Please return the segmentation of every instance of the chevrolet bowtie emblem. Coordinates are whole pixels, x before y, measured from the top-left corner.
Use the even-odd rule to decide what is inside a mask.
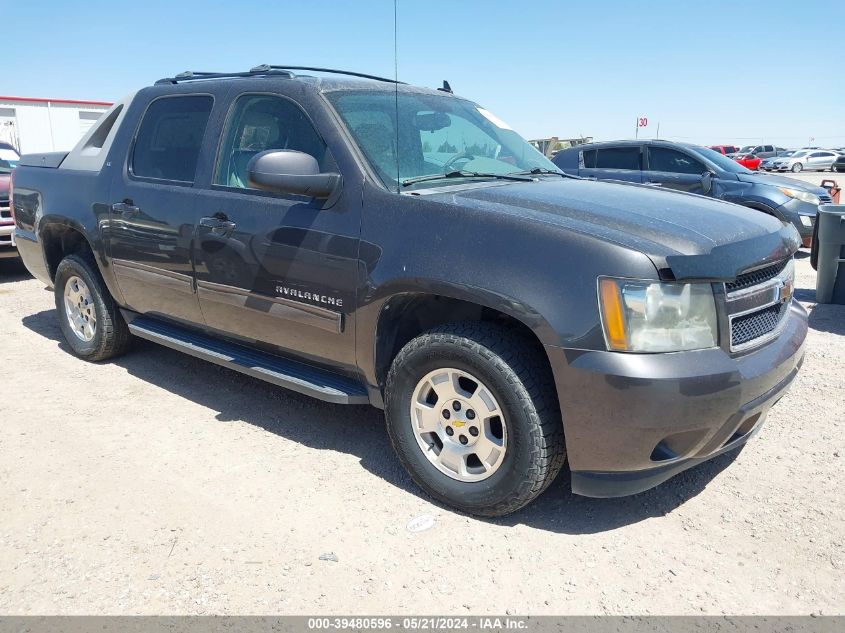
[[[794,292],[794,283],[790,280],[782,280],[780,286],[778,290],[778,299],[780,303],[785,303],[789,301],[792,297]]]

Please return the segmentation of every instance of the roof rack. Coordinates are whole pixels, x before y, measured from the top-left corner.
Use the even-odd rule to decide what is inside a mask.
[[[301,66],[281,65],[260,65],[253,68],[250,72],[283,71],[287,71],[300,70],[344,75],[369,79],[382,82],[402,84],[406,83],[397,80],[368,74],[329,68]]]
[[[383,82],[405,84],[396,80],[362,73],[328,68],[301,66],[292,66],[270,65],[265,64],[254,67],[248,71],[227,73],[221,72],[186,71],[171,77],[161,79],[155,82],[155,85],[168,84],[175,84],[186,81],[204,80],[211,79],[268,76],[282,77],[291,79],[297,77],[292,71],[299,70],[337,74],[358,77]]]
[[[280,69],[261,67],[256,68],[245,72],[234,72],[230,73],[222,72],[185,71],[173,77],[164,78],[156,81],[154,85],[169,84],[176,84],[185,81],[203,80],[212,79],[264,76],[277,76],[287,78],[295,78],[294,73]]]

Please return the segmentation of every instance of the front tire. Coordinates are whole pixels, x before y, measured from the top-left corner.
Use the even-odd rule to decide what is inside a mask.
[[[119,355],[126,351],[130,342],[130,333],[117,305],[109,293],[91,255],[73,254],[64,258],[58,265],[54,281],[55,302],[61,329],[66,341],[76,355],[88,361],[102,361]]]
[[[550,371],[533,344],[503,327],[480,323],[459,323],[440,326],[412,340],[400,351],[392,365],[386,384],[386,419],[389,438],[402,463],[416,483],[436,500],[470,514],[488,517],[507,515],[530,503],[549,486],[563,466],[566,455],[558,401]]]
[[[798,162],[799,163],[795,163],[790,170],[794,173],[798,173],[802,171],[803,167],[802,163]]]

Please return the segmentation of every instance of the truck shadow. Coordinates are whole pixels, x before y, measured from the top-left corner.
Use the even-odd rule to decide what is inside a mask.
[[[809,313],[808,320],[809,327],[817,331],[833,333],[839,335],[845,335],[845,305],[835,304],[821,304],[815,303],[816,299],[815,289],[800,288],[795,290],[794,297],[803,304]]]
[[[242,421],[284,438],[312,448],[343,452],[357,457],[362,467],[408,494],[428,499],[411,480],[394,455],[385,431],[382,411],[368,406],[346,406],[324,403],[146,341],[136,340],[130,353],[111,362],[135,377],[214,411],[216,420],[222,423]],[[701,492],[714,477],[731,463],[739,452],[735,450],[681,474],[657,488],[636,496],[619,499],[591,499],[574,495],[570,491],[569,473],[565,471],[535,503],[511,516],[485,522],[501,525],[521,524],[555,533],[584,534],[604,532],[652,518],[666,515]],[[71,353],[61,334],[54,309],[23,317],[22,324],[34,333],[56,342],[59,349],[66,353]]]
[[[0,261],[0,284],[9,283],[26,280],[32,277],[19,258],[2,258]]]

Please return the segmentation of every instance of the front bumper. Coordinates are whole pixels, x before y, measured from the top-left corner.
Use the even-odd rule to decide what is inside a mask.
[[[14,231],[14,223],[9,224],[0,224],[0,258],[18,257],[16,246]]]
[[[780,337],[750,352],[732,355],[721,348],[668,354],[628,354],[547,347],[559,394],[574,494],[609,498],[634,494],[652,488],[681,471],[743,444],[761,427],[771,406],[785,393],[803,361],[807,322],[807,312],[794,301]]]
[[[811,243],[814,223],[815,223],[818,210],[818,206],[810,203],[792,198],[777,209],[796,229],[799,233],[804,247],[809,247]],[[808,219],[802,221],[802,217]]]

